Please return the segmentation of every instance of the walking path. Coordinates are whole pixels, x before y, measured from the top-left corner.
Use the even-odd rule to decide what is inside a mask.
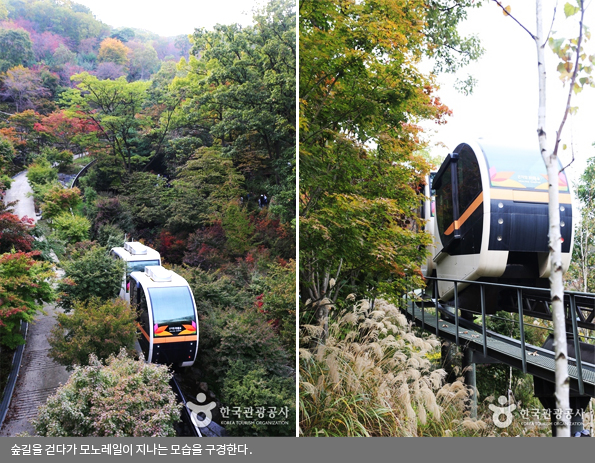
[[[0,431],[0,436],[13,436],[25,432],[34,435],[34,429],[29,420],[37,416],[37,407],[45,403],[47,397],[53,394],[59,386],[67,381],[70,375],[66,368],[52,361],[47,355],[50,347],[47,339],[51,330],[56,322],[54,315],[60,310],[51,305],[44,306],[45,314],[38,314],[34,321],[30,324],[19,375],[7,415]],[[31,189],[26,177],[26,173],[21,173],[15,179],[11,187],[7,192],[5,198],[6,202],[18,200],[13,212],[20,217],[27,216],[36,219],[33,198],[26,195]]]

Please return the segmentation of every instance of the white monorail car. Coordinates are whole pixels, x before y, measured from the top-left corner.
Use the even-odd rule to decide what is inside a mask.
[[[534,287],[547,287],[550,271],[548,237],[549,223],[548,202],[549,198],[547,172],[537,145],[533,150],[479,140],[460,144],[445,159],[438,172],[434,174],[426,186],[426,203],[424,209],[427,230],[434,235],[432,255],[424,267],[425,274],[450,279],[506,283]],[[568,268],[571,256],[573,233],[571,196],[566,175],[562,170],[558,177],[562,245],[562,261],[564,272]],[[479,296],[479,286],[459,284],[461,307],[476,307]],[[440,300],[453,300],[454,283],[442,281],[438,285]],[[498,294],[487,295],[488,311],[496,311]]]
[[[192,366],[196,358],[199,338],[198,316],[195,301],[191,290],[186,280],[175,272],[168,270],[161,266],[147,266],[143,272],[134,271],[130,275],[130,301],[132,306],[138,309],[137,327],[140,332],[139,343],[147,362],[185,367]]]
[[[161,265],[161,260],[159,252],[139,242],[126,242],[123,247],[116,247],[112,248],[111,253],[112,257],[126,261],[126,269],[122,279],[119,297],[130,302],[129,283],[129,277],[132,272],[139,271],[144,271],[145,266],[157,266]]]

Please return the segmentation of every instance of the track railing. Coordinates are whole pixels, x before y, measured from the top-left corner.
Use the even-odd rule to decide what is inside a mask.
[[[508,322],[519,323],[520,345],[522,371],[527,374],[527,363],[526,324],[524,318],[524,309],[527,305],[527,298],[541,300],[547,308],[549,300],[550,289],[484,282],[432,277],[426,277],[427,283],[426,290],[416,296],[412,290],[405,295],[405,302],[411,309],[412,319],[416,320],[417,310],[421,310],[420,319],[422,329],[429,331],[433,327],[427,326],[426,317],[430,315],[425,309],[428,303],[434,306],[435,326],[435,334],[440,337],[441,329],[440,311],[444,311],[450,318],[454,318],[454,339],[457,345],[461,344],[460,333],[461,323],[459,310],[472,310],[474,314],[481,317],[481,326],[473,324],[473,329],[480,332],[482,339],[482,348],[484,357],[488,357],[488,337],[502,339],[507,337],[488,330],[486,325],[488,316],[495,316],[486,312],[486,287],[495,287],[506,290],[511,294],[516,295],[516,311],[519,320],[507,319]],[[575,358],[569,356],[569,364],[576,367],[579,394],[584,395],[583,362],[581,358],[580,342],[581,336],[590,339],[595,339],[579,334],[578,325],[588,329],[595,329],[594,319],[595,294],[571,291],[565,291],[564,303],[566,326],[571,328],[566,330],[567,336],[572,335]],[[478,285],[480,292],[479,307],[459,307],[459,285]],[[443,304],[437,299],[439,281],[454,283],[454,295],[450,303],[455,306]],[[548,314],[544,312],[542,317],[531,311],[529,316],[539,318],[548,319]],[[548,329],[537,325],[529,324],[532,328]],[[469,327],[471,322],[463,320],[464,327]],[[431,299],[426,292],[427,288],[431,289]],[[512,313],[510,306],[508,311]]]

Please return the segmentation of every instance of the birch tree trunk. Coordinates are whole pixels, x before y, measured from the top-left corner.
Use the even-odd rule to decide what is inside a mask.
[[[564,312],[564,294],[561,243],[559,198],[559,188],[558,184],[559,166],[556,150],[552,151],[548,148],[545,126],[546,126],[546,77],[544,47],[545,43],[542,33],[542,24],[543,16],[541,0],[536,0],[536,9],[537,27],[535,39],[537,50],[539,82],[538,133],[540,150],[547,170],[549,189],[549,240],[551,272],[550,277],[552,316],[554,327],[555,378],[555,387],[556,407],[561,413],[562,419],[557,421],[556,428],[556,435],[560,437],[570,437],[570,413],[565,413],[569,408],[569,384],[567,350],[566,326]]]

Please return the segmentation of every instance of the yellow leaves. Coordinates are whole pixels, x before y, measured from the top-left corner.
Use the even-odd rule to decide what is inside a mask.
[[[580,11],[580,7],[572,5],[568,2],[564,5],[564,11],[565,15],[567,18],[574,15]]]
[[[511,8],[509,4],[508,6],[504,7],[503,7],[502,11],[504,16],[509,16],[511,11]]]

